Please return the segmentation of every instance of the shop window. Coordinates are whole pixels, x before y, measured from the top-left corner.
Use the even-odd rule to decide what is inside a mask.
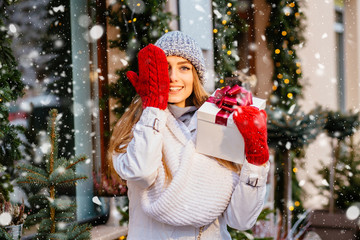
[[[96,6],[95,1],[46,0],[42,1],[20,1],[12,6],[9,22],[17,28],[14,34],[12,48],[22,74],[22,79],[26,86],[25,96],[17,101],[11,108],[10,118],[13,124],[22,124],[26,129],[26,134],[21,138],[29,144],[28,152],[23,160],[39,166],[44,166],[44,158],[48,151],[46,147],[48,143],[46,134],[49,109],[57,108],[59,112],[61,124],[59,135],[59,156],[67,158],[74,156],[85,155],[90,159],[76,170],[80,173],[88,175],[88,179],[74,187],[70,187],[57,194],[66,195],[76,199],[78,207],[77,214],[78,220],[83,222],[93,220],[105,215],[107,204],[95,204],[93,200],[94,195],[93,186],[93,168],[99,168],[98,164],[105,155],[106,142],[104,132],[108,131],[107,111],[106,104],[100,106],[100,101],[107,78],[106,61],[105,18],[105,1],[98,1]]]

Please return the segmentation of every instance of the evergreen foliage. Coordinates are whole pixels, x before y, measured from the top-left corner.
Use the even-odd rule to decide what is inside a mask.
[[[307,114],[301,111],[299,107],[293,104],[293,108],[289,111],[285,111],[281,108],[271,108],[267,110],[268,116],[268,136],[270,140],[269,145],[277,150],[281,152],[288,150],[295,150],[300,157],[302,151],[304,147],[313,141],[322,130],[325,123],[324,115],[321,108],[318,107],[311,111]]]
[[[347,113],[336,111],[330,111],[330,110],[326,112],[326,122],[324,129],[330,138],[332,138],[335,142],[333,145],[333,165],[332,163],[333,169],[326,167],[326,165],[322,163],[322,167],[318,172],[323,178],[331,183],[333,178],[334,185],[331,189],[329,185],[320,185],[311,180],[315,186],[321,189],[321,193],[325,195],[330,194],[330,198],[329,205],[333,200],[334,207],[344,210],[352,204],[356,202],[360,202],[360,194],[359,190],[360,186],[360,170],[358,167],[360,163],[360,150],[359,145],[353,143],[353,135],[359,129],[360,125],[359,117],[358,113]]]
[[[348,114],[337,111],[330,111],[332,110],[325,112],[326,116],[326,123],[324,127],[324,129],[327,133],[329,137],[336,139],[340,141],[344,140],[346,138],[353,135],[356,131],[356,130],[360,125],[359,118],[359,114],[357,113],[352,114],[350,113]]]
[[[80,225],[71,222],[75,221],[76,208],[75,204],[67,197],[58,196],[59,190],[68,186],[75,186],[77,181],[86,179],[86,176],[81,176],[76,173],[76,165],[83,162],[87,159],[84,157],[70,159],[58,158],[58,131],[59,131],[57,110],[50,110],[50,117],[48,125],[48,131],[50,143],[50,152],[46,160],[46,169],[27,164],[22,164],[17,167],[22,173],[17,182],[20,186],[26,186],[30,185],[37,189],[36,193],[28,200],[36,202],[41,206],[39,211],[29,216],[26,222],[27,225],[32,225],[40,223],[36,238],[39,239],[65,239],[69,240],[78,239],[90,239],[90,226],[86,225]]]
[[[271,98],[271,104],[281,108],[287,110],[297,101],[297,98],[301,96],[302,87],[301,80],[302,76],[301,63],[297,55],[297,47],[304,43],[303,30],[304,30],[303,21],[305,17],[303,12],[300,9],[300,1],[298,0],[291,1],[275,0],[267,0],[267,3],[271,6],[270,21],[266,31],[266,36],[268,44],[268,47],[272,54],[274,70],[273,77],[273,92]]]
[[[166,0],[154,0],[141,2],[126,0],[117,0],[112,4],[110,5],[108,10],[109,14],[109,23],[113,26],[120,30],[117,39],[110,40],[110,47],[117,48],[125,53],[125,58],[121,61],[124,65],[122,69],[118,69],[116,73],[119,77],[116,83],[111,84],[109,88],[110,96],[117,100],[117,104],[113,111],[119,116],[122,115],[131,102],[136,93],[130,82],[125,75],[127,71],[131,70],[137,72],[137,55],[139,50],[151,43],[153,43],[166,32],[170,31],[169,23],[175,17],[170,13],[165,11]]]
[[[225,77],[232,77],[238,66],[237,66],[240,59],[238,55],[238,42],[242,33],[248,31],[248,26],[245,21],[239,14],[241,2],[232,0],[228,1],[216,0],[212,0],[213,10],[213,22],[214,30],[213,28],[214,38],[214,58],[216,78],[215,80],[217,87],[222,87],[230,84],[225,82]]]
[[[298,0],[291,1],[275,0],[266,0],[271,8],[269,24],[266,29],[266,36],[268,47],[272,54],[273,64],[273,79],[272,93],[270,97],[270,105],[267,110],[268,116],[268,136],[271,147],[275,149],[275,177],[276,181],[275,192],[275,208],[281,210],[280,216],[282,227],[282,237],[289,237],[289,218],[294,223],[299,215],[304,211],[301,202],[302,191],[296,178],[295,163],[294,159],[303,157],[305,148],[309,144],[314,140],[321,131],[325,123],[324,116],[321,109],[317,107],[308,114],[301,112],[297,102],[302,95],[303,86],[301,82],[302,76],[301,62],[297,55],[297,49],[303,45],[305,40],[303,35],[304,29],[303,21],[305,17],[300,5],[305,3]],[[287,193],[291,190],[291,195]],[[298,160],[296,163],[301,164]],[[294,218],[290,217],[294,214]]]
[[[22,156],[19,148],[22,144],[18,136],[19,133],[24,131],[23,127],[11,125],[9,121],[9,111],[10,103],[23,96],[24,85],[21,80],[21,75],[17,67],[17,63],[13,55],[11,48],[11,39],[8,33],[8,29],[5,25],[5,21],[8,17],[7,7],[9,6],[12,1],[6,0],[0,2],[0,161],[6,168],[2,167],[0,183],[0,190],[8,201],[9,193],[12,189],[8,177],[13,175],[14,165],[15,161],[19,160]]]
[[[294,158],[301,158],[304,153],[304,148],[309,144],[316,139],[317,135],[321,132],[325,122],[324,116],[320,107],[316,108],[307,114],[301,112],[299,107],[294,105],[289,111],[285,111],[281,108],[271,108],[267,109],[268,117],[268,130],[269,146],[275,149],[275,171],[276,185],[274,190],[275,194],[275,207],[279,209],[282,213],[286,212],[287,207],[290,207],[286,201],[286,190],[284,186],[291,183],[292,193],[292,202],[299,203],[294,206],[294,212],[295,216],[302,213],[304,209],[300,203],[302,202],[302,190],[295,175],[294,171],[288,172],[287,168],[289,159],[292,161],[292,166],[294,166],[293,161]],[[287,177],[289,173],[291,176],[291,182],[287,184]]]
[[[357,144],[341,142],[338,156],[336,160],[334,181],[334,204],[336,209],[345,210],[355,203],[360,203],[360,168],[359,170],[360,162],[360,150],[359,143]],[[320,191],[324,196],[328,196],[330,192],[329,185],[319,184],[312,181],[312,182]],[[326,180],[330,179],[330,172],[328,167],[323,163],[318,173]]]

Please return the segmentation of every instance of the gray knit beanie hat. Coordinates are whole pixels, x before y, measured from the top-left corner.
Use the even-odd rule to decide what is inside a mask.
[[[206,80],[205,77],[205,72],[206,68],[205,65],[205,61],[200,47],[196,41],[192,38],[184,33],[179,31],[172,31],[165,34],[159,39],[156,41],[155,45],[160,48],[165,52],[166,56],[176,56],[181,57],[189,61],[195,68],[198,74],[200,82],[204,84]]]

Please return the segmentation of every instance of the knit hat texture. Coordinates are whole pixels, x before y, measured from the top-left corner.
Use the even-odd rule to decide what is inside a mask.
[[[172,31],[165,34],[159,39],[156,41],[155,45],[162,49],[165,52],[166,56],[176,56],[181,57],[189,61],[195,68],[198,74],[201,83],[204,84],[206,80],[205,77],[205,72],[206,68],[205,65],[205,61],[200,47],[196,41],[192,38],[184,33],[179,31]]]

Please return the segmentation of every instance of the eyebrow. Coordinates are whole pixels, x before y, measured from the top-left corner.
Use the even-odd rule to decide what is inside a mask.
[[[190,62],[186,61],[180,61],[182,62],[178,62],[177,65],[184,64],[192,64]]]
[[[180,61],[182,62],[177,62],[177,65],[188,64],[192,64],[188,61]],[[167,63],[170,64],[170,62]]]

